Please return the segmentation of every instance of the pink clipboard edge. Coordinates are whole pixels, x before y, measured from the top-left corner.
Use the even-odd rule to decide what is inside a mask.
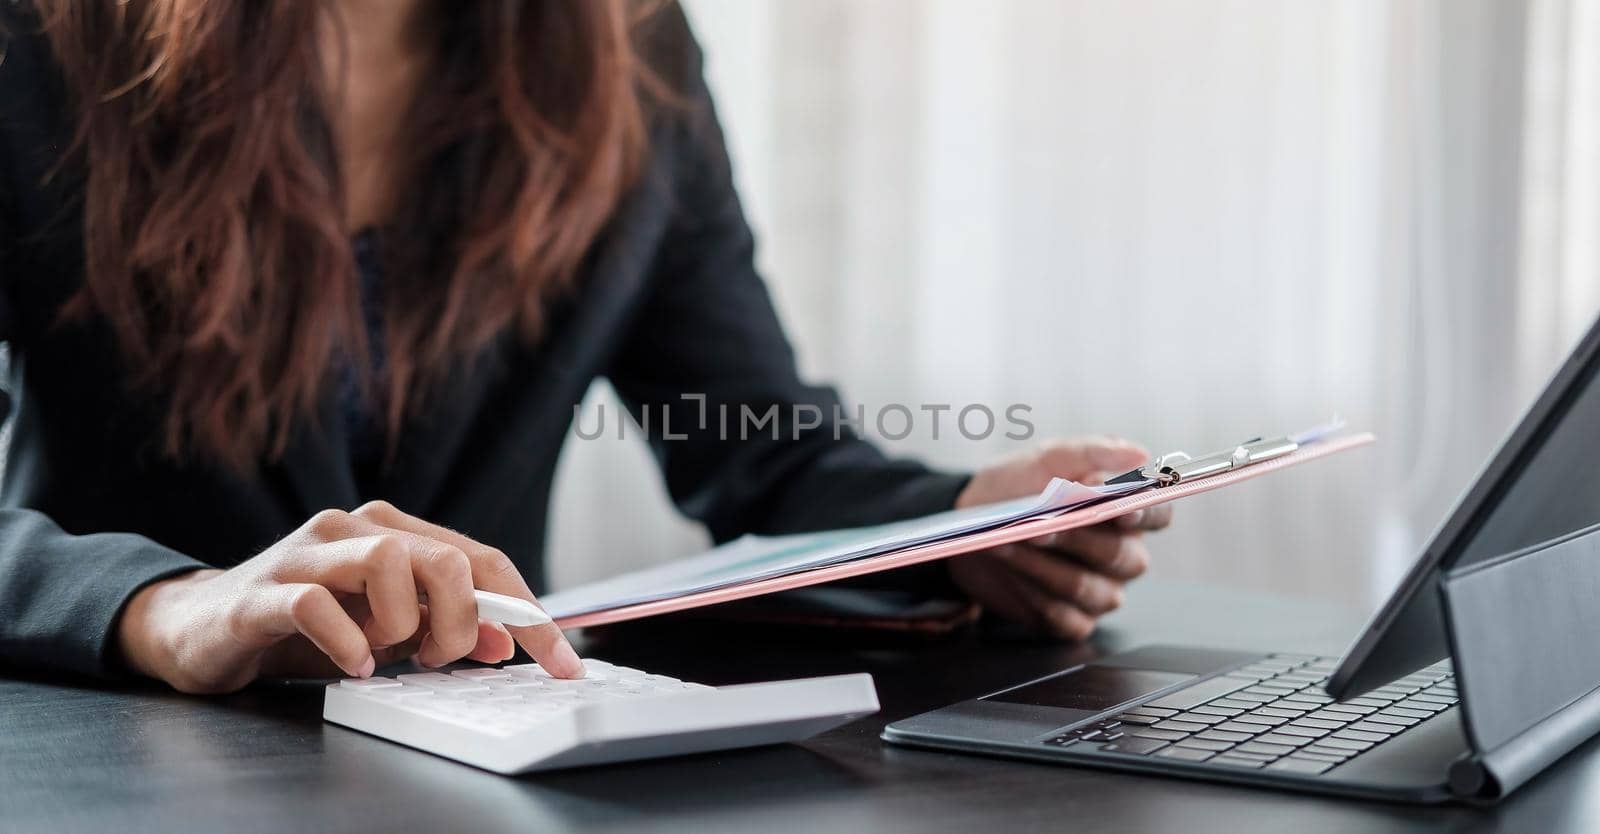
[[[557,626],[567,629],[616,623],[753,597],[947,558],[1039,536],[1096,524],[1135,511],[1221,488],[1372,443],[1376,438],[1368,432],[1328,439],[1281,457],[1236,471],[1166,488],[1145,490],[1135,494],[1058,515],[1026,521],[955,539],[846,563],[678,597],[586,613],[556,619]]]

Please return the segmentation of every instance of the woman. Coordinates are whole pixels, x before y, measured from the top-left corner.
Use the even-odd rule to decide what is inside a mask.
[[[424,665],[508,659],[518,644],[558,675],[581,675],[580,661],[555,626],[514,629],[476,620],[473,587],[529,598],[544,582],[541,552],[551,474],[575,405],[596,376],[606,375],[633,409],[669,410],[675,436],[652,439],[674,501],[721,540],[748,532],[781,533],[879,522],[1034,493],[1053,475],[1086,478],[1139,464],[1143,450],[1112,439],[1060,443],[965,478],[890,459],[833,425],[739,441],[691,425],[699,408],[815,405],[833,415],[834,394],[804,385],[752,262],[752,245],[687,27],[677,9],[644,9],[616,0],[469,3],[196,0],[15,0],[3,5],[4,58],[0,65],[0,327],[13,355],[14,430],[0,512],[0,657],[14,664],[108,674],[131,670],[191,692],[231,691],[262,674],[370,674],[376,665],[411,656]],[[946,582],[1001,614],[1081,639],[1147,563],[1137,530],[1165,522],[1148,517],[958,561],[904,580]]]

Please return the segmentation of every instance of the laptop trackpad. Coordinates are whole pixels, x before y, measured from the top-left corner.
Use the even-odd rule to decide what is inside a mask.
[[[1150,693],[1195,679],[1194,674],[1088,665],[1073,671],[1051,677],[1007,691],[987,696],[983,700],[1042,707],[1050,707],[1099,712],[1140,698]]]

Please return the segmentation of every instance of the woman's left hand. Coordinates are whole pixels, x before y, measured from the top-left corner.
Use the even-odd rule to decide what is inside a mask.
[[[1079,641],[1093,633],[1097,618],[1122,605],[1124,584],[1144,573],[1150,561],[1141,532],[1166,527],[1171,521],[1170,506],[1165,505],[1119,517],[1100,525],[1058,533],[954,559],[949,566],[954,581],[976,601],[1003,617],[1038,627],[1058,637]],[[1083,438],[1050,443],[1041,449],[979,471],[957,498],[957,509],[1037,494],[1056,476],[1091,485],[1142,464],[1149,458],[1144,449],[1128,441],[1111,438]]]

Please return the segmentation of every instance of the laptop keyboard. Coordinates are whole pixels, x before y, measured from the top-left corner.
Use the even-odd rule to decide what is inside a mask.
[[[1335,703],[1322,686],[1337,665],[1337,659],[1291,655],[1270,655],[1259,661],[1044,740],[1046,745],[1226,766],[1317,775],[1343,764],[1459,702],[1449,661],[1433,665],[1351,700]]]

